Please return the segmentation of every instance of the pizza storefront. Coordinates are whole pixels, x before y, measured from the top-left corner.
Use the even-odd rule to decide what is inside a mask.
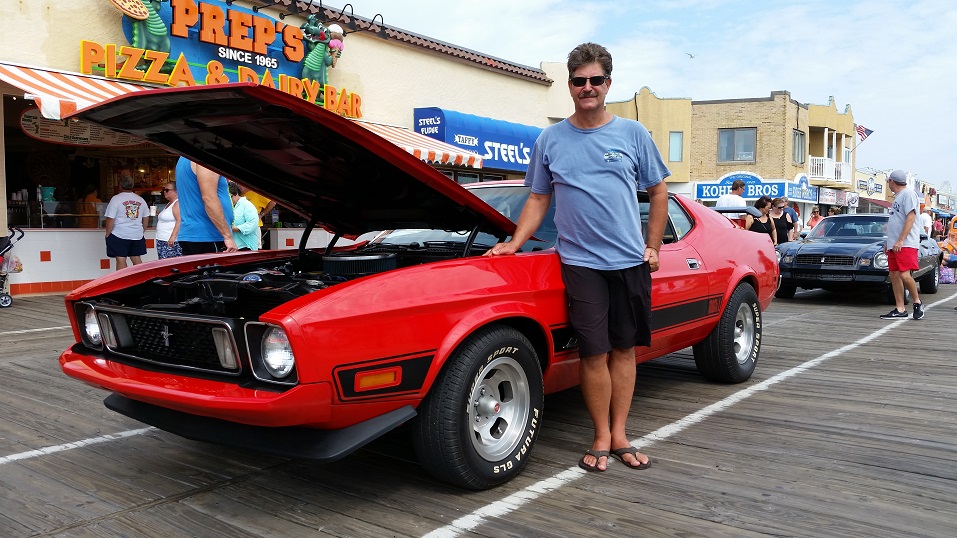
[[[295,95],[356,121],[462,182],[523,176],[521,146],[535,141],[516,141],[514,153],[500,140],[476,145],[480,135],[456,135],[448,140],[415,128],[417,106],[427,105],[473,112],[495,128],[493,117],[516,118],[532,133],[548,124],[547,118],[565,115],[545,108],[552,81],[543,71],[501,61],[495,70],[482,57],[463,62],[462,55],[436,52],[435,42],[356,16],[310,4],[308,12],[286,6],[282,0],[253,2],[178,0],[155,2],[112,0],[79,0],[67,8],[50,0],[29,3],[23,20],[0,20],[5,41],[24,34],[48,36],[35,49],[2,47],[0,54],[0,105],[5,127],[0,136],[0,226],[23,228],[25,236],[10,253],[21,259],[23,272],[10,275],[10,293],[64,292],[111,271],[110,259],[105,257],[103,212],[123,173],[133,176],[136,190],[152,207],[151,215],[164,209],[162,187],[175,178],[176,155],[126,134],[63,118],[78,110],[118,96],[156,88],[253,81]],[[276,222],[263,222],[274,249],[297,246],[303,223],[280,209]],[[422,95],[422,80],[461,80],[459,87],[475,89],[447,95]],[[518,95],[506,104],[492,95]],[[156,259],[155,248],[149,248],[145,261]],[[152,230],[147,230],[147,247],[152,247]],[[487,91],[494,85],[502,85],[502,92]],[[417,73],[417,77],[396,76],[403,73]]]

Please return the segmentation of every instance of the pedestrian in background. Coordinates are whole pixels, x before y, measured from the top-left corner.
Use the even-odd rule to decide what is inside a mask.
[[[771,201],[771,209],[770,214],[776,230],[777,244],[784,243],[795,239],[794,232],[794,223],[791,219],[790,215],[786,212],[787,204],[783,198],[776,198]]]
[[[169,181],[162,190],[163,196],[168,202],[166,206],[157,216],[155,235],[157,254],[159,259],[182,256],[182,249],[177,239],[181,223],[181,219],[178,196],[175,181]]]
[[[833,206],[828,209],[828,216],[839,215],[842,213],[841,208],[837,206]]]
[[[180,200],[181,223],[178,240],[185,255],[221,252],[234,252],[238,250],[232,234],[231,223],[233,219],[232,210],[233,205],[229,195],[226,179],[212,171],[188,160],[184,157],[180,157],[176,166],[177,193]]]
[[[919,269],[918,258],[919,237],[921,228],[917,221],[919,209],[919,201],[916,191],[907,187],[907,174],[902,170],[896,170],[888,176],[888,186],[895,195],[889,216],[885,241],[889,274],[895,300],[895,309],[887,314],[881,315],[881,319],[904,319],[908,317],[905,305],[905,288],[909,292],[913,302],[913,319],[918,320],[924,317],[916,283],[912,275],[912,271]]]
[[[78,227],[83,228],[98,228],[100,218],[98,212],[98,208],[102,201],[98,197],[98,186],[90,184],[84,189],[83,196],[77,201],[77,213],[80,215],[77,220]]]
[[[668,212],[668,192],[664,179],[670,175],[647,129],[635,121],[612,115],[605,110],[605,99],[611,86],[612,57],[603,46],[587,42],[575,48],[567,57],[568,89],[576,111],[566,119],[545,129],[534,144],[525,184],[531,188],[512,239],[489,250],[485,256],[511,255],[518,251],[539,227],[554,197],[561,274],[566,288],[569,321],[579,341],[579,372],[583,399],[594,426],[593,443],[577,463],[585,471],[606,471],[609,454],[616,456],[627,468],[642,469],[651,465],[648,457],[632,446],[625,427],[634,394],[636,371],[635,346],[651,346],[651,273],[659,269],[659,253]],[[636,190],[645,190],[649,197],[647,244],[642,238],[642,222]]]
[[[777,244],[777,233],[773,221],[769,215],[772,200],[767,196],[763,196],[754,202],[754,207],[762,213],[762,216],[756,218],[749,214],[745,214],[745,228],[751,231],[768,234],[772,240],[773,244]]]
[[[813,206],[811,210],[811,215],[807,222],[807,227],[812,228],[819,222],[825,218],[820,214],[820,210],[818,206]]]
[[[742,208],[748,206],[742,195],[745,189],[745,182],[739,179],[732,182],[731,190],[718,198],[715,205],[716,208],[730,207],[737,208]],[[729,218],[741,218],[741,214],[731,213],[724,214]]]
[[[921,233],[931,238],[933,226],[933,221],[932,210],[929,208],[925,208],[925,210],[921,213],[919,218],[919,222],[921,229]]]
[[[791,205],[787,196],[786,195],[781,197],[781,199],[785,205],[784,211],[789,215],[792,223],[792,227],[794,231],[793,238],[797,239],[803,227],[801,219],[799,214],[795,207]]]
[[[275,202],[241,185],[239,187],[243,197],[250,201],[256,209],[258,217],[258,224],[260,231],[264,225],[262,218],[266,215],[270,214],[277,204]],[[269,248],[268,242],[268,238],[260,234],[259,248]]]
[[[239,251],[259,250],[260,232],[258,216],[255,208],[251,202],[241,195],[240,187],[235,182],[228,182],[228,188],[233,205],[233,221],[231,226],[232,234]]]
[[[134,180],[129,174],[124,174],[119,177],[118,185],[122,190],[111,198],[105,211],[106,255],[115,260],[115,271],[128,267],[127,257],[133,265],[142,264],[142,256],[146,254],[146,245],[144,232],[149,216],[148,206],[145,200],[133,191]]]

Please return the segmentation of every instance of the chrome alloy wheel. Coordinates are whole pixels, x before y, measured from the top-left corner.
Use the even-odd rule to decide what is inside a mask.
[[[524,438],[530,407],[530,399],[527,376],[518,362],[509,357],[501,357],[488,364],[478,376],[469,401],[469,423],[472,429],[471,436],[472,444],[477,454],[487,461],[498,461],[515,449]]]
[[[750,305],[745,303],[741,303],[738,308],[735,316],[733,340],[733,350],[738,364],[743,364],[751,359],[752,354],[755,343],[755,332],[756,323],[755,316]]]

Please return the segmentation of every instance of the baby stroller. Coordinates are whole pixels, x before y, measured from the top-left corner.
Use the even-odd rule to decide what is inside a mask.
[[[6,308],[12,306],[12,297],[9,293],[8,274],[15,272],[23,271],[19,261],[16,257],[9,256],[5,257],[15,244],[23,238],[24,232],[20,229],[15,227],[10,229],[9,236],[0,237],[0,308]]]

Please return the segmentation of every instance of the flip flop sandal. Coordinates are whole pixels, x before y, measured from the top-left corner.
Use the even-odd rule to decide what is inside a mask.
[[[637,470],[643,470],[648,468],[651,466],[650,457],[648,462],[641,464],[637,457],[638,449],[632,446],[628,446],[621,448],[612,450],[611,454],[615,456],[626,467]],[[623,457],[626,454],[631,454],[635,459],[635,461],[639,461],[639,465],[633,465],[626,461]]]
[[[589,472],[603,472],[607,469],[602,469],[598,468],[598,460],[603,457],[607,458],[609,456],[609,452],[604,450],[598,451],[588,449],[577,464],[582,469]],[[584,460],[587,455],[595,456],[596,460],[596,464],[592,466],[586,464]]]

